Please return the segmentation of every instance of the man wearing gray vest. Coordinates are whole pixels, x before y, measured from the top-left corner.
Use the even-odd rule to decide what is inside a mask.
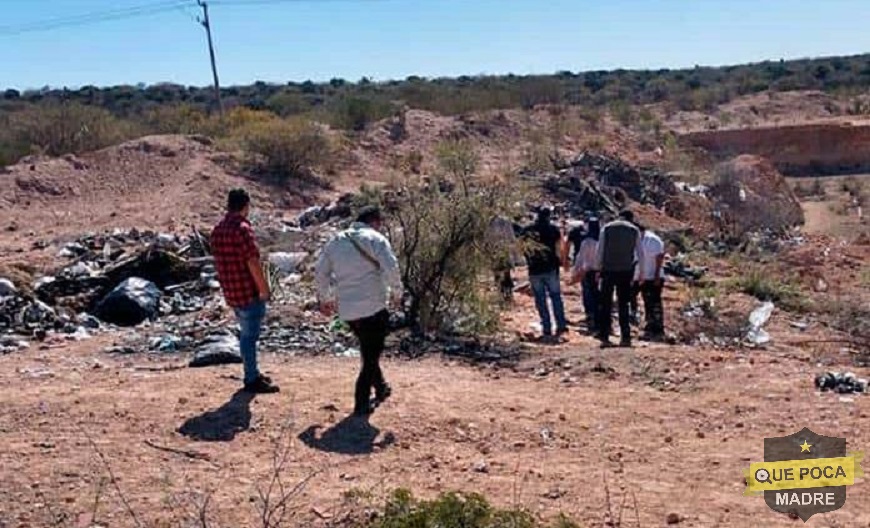
[[[631,347],[630,305],[634,273],[641,251],[641,238],[639,229],[634,225],[634,215],[630,210],[623,210],[618,219],[605,225],[602,230],[598,247],[598,268],[601,273],[601,289],[599,326],[600,332],[599,337],[603,349],[613,346],[610,340],[612,322],[611,318],[614,290],[617,296],[619,321],[621,336],[620,346]]]

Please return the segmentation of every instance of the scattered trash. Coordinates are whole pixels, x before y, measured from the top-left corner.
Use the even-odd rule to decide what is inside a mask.
[[[286,252],[277,252],[268,254],[268,262],[269,262],[285,275],[294,273],[299,271],[301,265],[309,255],[307,253],[299,252],[288,253]]]
[[[868,387],[868,379],[859,378],[852,372],[841,373],[837,372],[828,372],[815,378],[815,386],[822,392],[826,392],[830,391],[840,394],[865,393]]]
[[[10,280],[4,278],[0,278],[0,297],[6,297],[16,295],[18,292],[17,288],[14,285]]]
[[[146,320],[153,319],[158,313],[161,292],[154,283],[137,277],[131,277],[120,284],[101,301],[96,309],[96,314],[101,320],[121,326],[135,326]]]
[[[763,345],[771,341],[770,335],[762,328],[770,318],[775,307],[774,303],[770,302],[765,302],[751,313],[749,317],[749,330],[745,338],[754,345],[758,346]]]
[[[694,267],[689,265],[685,260],[685,255],[678,255],[673,258],[668,260],[664,264],[663,269],[666,274],[675,277],[697,281],[704,277],[708,270],[706,267]]]
[[[791,323],[790,321],[790,326],[797,329],[801,331],[805,331],[809,328],[809,324],[805,322],[792,321]]]
[[[360,357],[361,353],[359,349],[351,347],[347,347],[340,343],[335,343],[333,346],[333,353],[336,357],[355,358]]]
[[[242,360],[239,349],[239,342],[236,336],[228,333],[212,334],[206,338],[198,345],[193,358],[189,364],[189,367],[193,368],[242,363]]]
[[[174,335],[165,335],[153,338],[151,341],[150,348],[152,351],[169,353],[178,351],[182,349],[186,346],[186,342],[182,337]]]

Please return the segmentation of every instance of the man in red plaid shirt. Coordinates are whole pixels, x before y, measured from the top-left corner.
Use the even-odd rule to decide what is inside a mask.
[[[248,220],[251,198],[244,189],[236,189],[229,192],[226,215],[212,232],[210,243],[217,273],[227,304],[234,309],[240,325],[240,349],[244,366],[244,387],[246,391],[256,393],[274,393],[279,391],[279,387],[273,384],[270,378],[260,373],[257,364],[257,345],[266,311],[266,304],[270,296],[269,288],[263,273],[260,256],[252,226]]]

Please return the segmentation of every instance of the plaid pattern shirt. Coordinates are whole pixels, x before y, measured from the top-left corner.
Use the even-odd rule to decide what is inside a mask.
[[[218,278],[228,305],[235,308],[247,307],[259,299],[259,293],[255,282],[248,267],[248,262],[254,258],[259,259],[260,255],[251,225],[247,220],[237,213],[228,213],[212,232],[210,242]]]

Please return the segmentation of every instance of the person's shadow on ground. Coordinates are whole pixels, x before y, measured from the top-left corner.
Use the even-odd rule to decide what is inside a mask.
[[[250,404],[256,396],[252,393],[240,390],[233,394],[230,400],[217,409],[206,412],[198,416],[189,419],[177,430],[181,434],[195,441],[228,442],[233,440],[238,433],[248,430],[251,422]]]
[[[395,436],[389,432],[384,435],[383,439],[376,441],[380,430],[371,425],[367,417],[351,416],[345,418],[339,423],[323,432],[318,439],[317,432],[324,427],[320,425],[310,426],[297,437],[307,446],[325,452],[350,455],[363,455],[372,453],[375,448],[383,449],[395,443]]]

